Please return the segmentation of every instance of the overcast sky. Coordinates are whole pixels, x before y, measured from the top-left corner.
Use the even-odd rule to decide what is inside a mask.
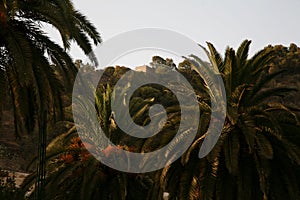
[[[300,46],[300,0],[254,0],[250,1],[240,0],[193,0],[187,1],[165,0],[161,1],[155,0],[148,1],[142,0],[83,0],[73,0],[76,9],[80,10],[97,28],[101,35],[104,42],[114,36],[123,32],[141,28],[146,28],[150,27],[163,28],[175,31],[185,35],[198,43],[205,45],[205,41],[212,42],[219,51],[223,54],[226,47],[229,46],[236,48],[245,39],[252,39],[251,54],[261,49],[268,44],[279,44],[288,45],[292,42]],[[135,65],[144,64],[148,61],[143,61],[141,57],[129,56],[116,64]],[[73,58],[84,58],[83,54],[74,44],[70,52]]]

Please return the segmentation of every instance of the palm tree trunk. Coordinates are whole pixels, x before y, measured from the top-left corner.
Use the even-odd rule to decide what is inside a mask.
[[[35,199],[41,200],[39,199],[44,199],[45,195],[45,186],[46,166],[46,150],[47,130],[47,112],[44,108],[40,118],[39,119],[39,133],[38,137],[39,137],[38,143],[39,141],[38,148],[38,155],[37,172],[37,176],[35,194]]]

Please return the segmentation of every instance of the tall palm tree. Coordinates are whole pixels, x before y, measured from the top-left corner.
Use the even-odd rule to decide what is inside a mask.
[[[224,81],[227,97],[227,112],[225,124],[219,141],[207,157],[198,159],[198,151],[206,135],[200,136],[180,160],[158,172],[157,179],[160,183],[153,191],[153,199],[158,197],[154,194],[161,196],[163,191],[168,191],[172,198],[186,199],[281,199],[284,195],[290,199],[300,199],[299,182],[295,176],[300,164],[300,148],[286,136],[288,132],[293,131],[297,134],[300,130],[299,122],[295,114],[285,105],[272,102],[272,96],[281,96],[289,92],[293,92],[296,88],[281,87],[267,88],[267,84],[275,77],[284,72],[280,71],[272,74],[266,74],[274,52],[270,50],[261,50],[251,58],[248,57],[250,42],[246,39],[236,51],[228,47],[223,60],[212,44],[208,43],[209,51],[205,49],[212,65],[218,68]],[[193,55],[191,61],[195,71],[199,70],[198,66],[205,63]]]
[[[15,129],[16,136],[20,136],[25,132],[29,133],[33,131],[36,121],[39,132],[39,158],[40,165],[37,170],[42,179],[37,182],[43,185],[45,173],[44,164],[46,141],[46,137],[47,121],[50,115],[55,121],[63,118],[62,109],[62,93],[66,86],[70,86],[76,74],[77,70],[70,57],[65,50],[70,49],[70,41],[75,41],[86,54],[89,54],[92,50],[90,39],[96,44],[101,42],[99,34],[94,26],[78,11],[73,6],[70,0],[63,1],[57,0],[13,0],[11,1],[1,0],[0,5],[0,95],[3,96],[7,88],[12,98],[14,111]],[[49,38],[43,30],[43,24],[47,24],[51,25],[59,31],[64,45],[63,48]]]

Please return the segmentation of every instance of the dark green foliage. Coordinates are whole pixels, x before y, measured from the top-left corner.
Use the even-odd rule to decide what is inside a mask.
[[[133,174],[116,171],[100,163],[92,157],[82,161],[82,153],[86,150],[82,147],[75,151],[69,149],[71,138],[77,138],[75,126],[60,136],[48,146],[48,172],[46,184],[46,190],[50,198],[64,199],[146,199],[153,200],[162,199],[163,193],[168,192],[171,199],[193,200],[204,199],[228,200],[251,199],[282,199],[283,196],[289,199],[299,199],[300,195],[299,190],[300,161],[299,138],[300,129],[299,120],[295,111],[299,110],[299,106],[292,106],[277,100],[277,97],[285,99],[289,95],[297,93],[298,86],[292,87],[287,84],[280,86],[271,82],[286,77],[286,71],[279,66],[275,71],[270,70],[278,58],[277,51],[272,48],[267,48],[258,52],[253,57],[247,58],[251,41],[245,40],[236,51],[230,47],[226,50],[224,58],[218,53],[212,44],[208,43],[208,50],[205,49],[210,59],[210,63],[220,70],[224,83],[227,95],[227,108],[226,119],[221,136],[216,145],[209,155],[202,159],[198,158],[199,150],[207,132],[208,124],[210,120],[210,100],[207,85],[196,71],[195,64],[208,64],[193,55],[189,61],[185,61],[178,70],[189,80],[196,93],[201,111],[200,126],[194,142],[182,157],[163,169],[148,174]],[[180,108],[174,94],[164,86],[149,84],[142,87],[135,91],[129,103],[129,111],[132,118],[138,125],[147,125],[149,121],[149,108],[154,104],[158,103],[163,105],[167,111],[168,119],[162,131],[156,136],[144,139],[138,139],[123,133],[115,123],[111,112],[110,103],[114,86],[123,74],[130,70],[122,67],[115,68],[110,67],[105,70],[97,89],[95,106],[101,126],[110,140],[120,147],[133,152],[147,152],[156,150],[166,145],[174,137],[180,123]],[[155,56],[152,62],[167,63],[164,59]],[[66,159],[61,157],[68,154],[72,154],[72,161]],[[297,48],[292,45],[289,51],[295,53]],[[177,154],[170,146],[168,153]],[[30,186],[30,177],[27,181],[27,187]],[[185,141],[183,136],[178,143]],[[145,161],[145,165],[153,165]],[[140,74],[141,80],[144,75]]]

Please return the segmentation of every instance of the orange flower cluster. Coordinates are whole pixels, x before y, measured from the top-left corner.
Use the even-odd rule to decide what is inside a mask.
[[[113,153],[121,154],[121,151],[119,150],[123,150],[131,152],[135,152],[136,150],[136,148],[134,147],[129,147],[125,145],[124,146],[120,145],[114,146],[108,145],[110,146],[106,146],[108,147],[102,151],[106,157],[110,156]]]
[[[123,147],[119,145],[115,146],[112,146],[110,145],[102,151],[106,157],[108,157],[112,154],[115,153],[119,154],[122,152],[120,151],[122,148]]]
[[[91,144],[87,142],[82,142],[80,138],[81,137],[75,137],[71,139],[71,143],[68,147],[67,149],[68,149],[67,153],[61,156],[61,160],[66,163],[70,163],[74,161],[84,161],[88,160],[91,156],[92,155],[88,152],[91,151],[95,151],[95,147]],[[115,154],[119,155],[123,152],[120,150],[123,150],[131,152],[136,152],[137,149],[134,147],[129,147],[125,145],[124,146],[120,145],[115,146],[109,145],[101,152],[105,155],[103,156],[108,157]]]
[[[93,146],[87,143],[83,143],[79,137],[75,137],[71,139],[71,144],[68,146],[67,150],[68,149],[67,153],[61,156],[61,160],[66,163],[69,164],[74,161],[84,161],[88,160],[91,156],[86,147],[89,146]]]
[[[61,156],[61,160],[68,164],[72,163],[74,160],[74,158],[72,154],[69,154],[67,153]]]

